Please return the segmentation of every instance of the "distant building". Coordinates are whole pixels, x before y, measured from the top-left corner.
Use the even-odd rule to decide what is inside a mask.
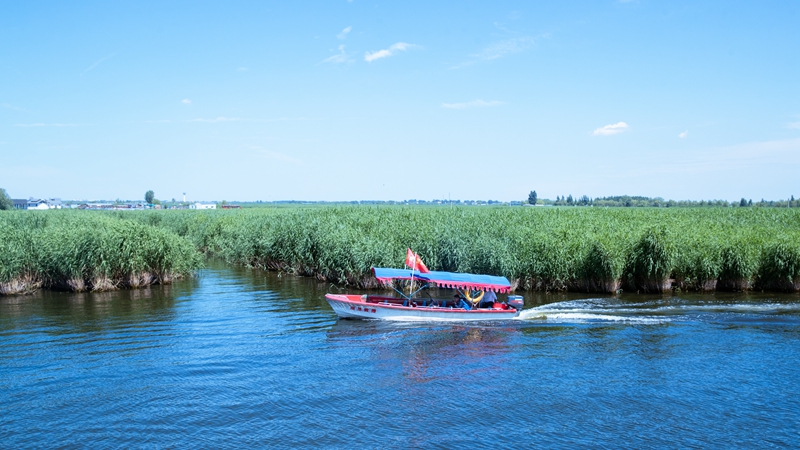
[[[27,208],[24,209],[33,210],[38,210],[61,209],[62,207],[61,198],[41,199],[35,199],[31,197],[27,201]]]
[[[223,204],[225,205],[221,205],[221,209],[239,209],[243,208],[239,205]]]
[[[189,208],[192,209],[201,210],[216,209],[216,204],[212,203],[198,203],[200,202],[190,205]]]
[[[20,209],[22,210],[27,209],[28,201],[29,200],[21,199],[12,199],[13,203],[15,209]]]

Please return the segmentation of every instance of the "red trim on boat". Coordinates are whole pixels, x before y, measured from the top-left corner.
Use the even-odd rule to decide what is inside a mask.
[[[326,298],[347,303],[351,305],[351,309],[356,305],[368,305],[382,308],[406,310],[426,310],[438,312],[469,313],[512,315],[516,315],[516,310],[512,309],[503,310],[501,309],[479,309],[467,310],[462,308],[440,307],[429,307],[417,306],[417,307],[398,305],[390,303],[377,303],[365,301],[360,295],[334,294],[326,294]],[[374,299],[385,299],[402,300],[394,297],[371,297]],[[358,310],[362,310],[359,306]],[[372,312],[376,312],[373,308]]]

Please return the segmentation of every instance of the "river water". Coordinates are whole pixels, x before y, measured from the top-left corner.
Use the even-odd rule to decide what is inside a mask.
[[[796,447],[800,441],[800,299],[797,295],[751,294],[603,297],[584,295],[528,295],[523,320],[486,324],[400,323],[337,320],[323,295],[338,288],[308,279],[232,267],[213,262],[195,279],[149,289],[96,294],[41,293],[0,299],[0,447],[107,447],[160,448],[293,447],[300,446],[392,448],[421,447],[581,447],[668,448]]]

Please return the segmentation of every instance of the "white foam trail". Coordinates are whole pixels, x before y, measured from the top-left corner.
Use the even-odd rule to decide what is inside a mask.
[[[544,320],[548,322],[567,323],[606,322],[653,324],[669,322],[670,319],[662,317],[630,316],[624,316],[608,314],[599,314],[595,312],[556,310],[549,310],[537,308],[531,308],[533,309],[523,310],[517,318],[519,320]]]
[[[670,317],[709,314],[800,314],[800,303],[757,302],[749,303],[712,303],[689,304],[679,299],[667,299],[644,303],[621,303],[617,300],[598,298],[558,302],[524,310],[519,315],[518,320],[545,320],[549,322],[604,322],[647,323],[662,323],[671,321]]]

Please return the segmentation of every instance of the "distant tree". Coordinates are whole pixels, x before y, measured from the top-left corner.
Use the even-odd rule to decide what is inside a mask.
[[[528,197],[528,203],[532,205],[536,205],[537,203],[538,198],[537,194],[535,190],[531,191]]]
[[[627,207],[631,207],[634,206],[632,198],[626,195],[626,196],[622,196],[623,206]]]
[[[748,202],[747,206],[752,206],[753,202],[752,204],[752,200],[751,198]]]
[[[741,207],[746,207],[748,204],[746,199],[745,198],[741,198],[739,205]]]
[[[0,210],[12,210],[14,207],[13,201],[8,195],[4,188],[0,188]]]
[[[154,193],[152,190],[148,190],[145,194],[145,200],[148,204],[152,204],[154,199]]]
[[[570,205],[572,205],[574,201],[572,195],[571,197],[571,193],[567,198],[567,203]]]

